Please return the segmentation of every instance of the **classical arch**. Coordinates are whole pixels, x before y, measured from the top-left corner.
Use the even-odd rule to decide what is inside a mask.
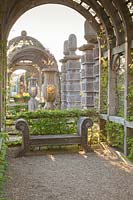
[[[27,35],[26,31],[22,31],[21,34],[21,36],[16,37],[9,41],[7,51],[8,58],[7,59],[7,64],[9,69],[12,69],[15,63],[17,63],[20,61],[25,60],[29,60],[33,62],[31,63],[38,65],[38,66],[40,69],[41,70],[49,64],[52,63],[57,70],[58,68],[57,63],[54,57],[55,56],[51,54],[49,50],[44,47],[43,46],[38,40],[32,37]]]
[[[32,37],[27,35],[26,31],[22,31],[20,36],[14,38],[8,42],[7,55],[7,60],[8,76],[10,81],[11,74],[16,70],[21,69],[27,70],[26,71],[30,74],[28,75],[33,76],[37,78],[37,80],[39,88],[39,95],[41,98],[41,90],[43,78],[43,70],[49,66],[51,65],[57,71],[58,71],[58,67],[56,59],[55,60],[54,55],[51,54],[49,50],[44,47],[43,46],[38,40]]]
[[[133,75],[132,72],[132,66],[133,60],[132,56],[133,42],[133,9],[132,0],[94,0],[57,0],[25,0],[21,1],[17,0],[3,0],[0,7],[1,16],[0,21],[0,34],[1,46],[0,44],[1,52],[0,57],[1,63],[0,74],[2,74],[4,78],[3,79],[0,87],[0,91],[6,87],[6,68],[2,67],[6,65],[5,56],[6,58],[6,40],[10,30],[12,26],[15,22],[23,13],[32,8],[44,4],[59,4],[67,6],[77,11],[89,21],[96,32],[99,38],[99,47],[104,43],[106,48],[100,50],[100,54],[106,57],[108,61],[108,78],[109,76],[108,85],[108,114],[105,120],[109,118],[112,114],[112,107],[114,107],[113,98],[113,89],[112,84],[113,82],[114,72],[112,69],[112,59],[115,54],[121,53],[125,55],[125,61],[124,86],[125,84],[124,93],[124,119],[125,141],[127,133],[132,131],[133,125],[127,122],[130,107],[131,99],[126,97],[129,97],[130,89],[130,84],[132,84]],[[5,98],[1,91],[0,99],[1,103],[0,111],[3,112],[2,102],[5,102]],[[133,111],[131,109],[129,114],[133,115]],[[1,127],[2,125],[2,116],[1,118]]]
[[[93,22],[93,27],[95,27],[99,32],[101,29],[101,25],[103,26],[106,33],[108,37],[108,39],[116,39],[116,43],[119,44],[123,42],[124,40],[123,33],[128,39],[132,37],[131,36],[130,31],[129,31],[132,24],[132,19],[130,13],[132,8],[131,7],[132,1],[126,0],[113,0],[111,3],[110,0],[101,0],[97,1],[89,0],[70,0],[66,1],[58,0],[55,1],[51,0],[40,0],[36,1],[25,0],[22,2],[16,1],[14,0],[8,4],[8,18],[5,19],[5,22],[7,30],[7,35],[9,32],[11,27],[15,22],[23,13],[32,8],[43,4],[59,4],[67,6],[75,10],[85,17],[87,19]]]

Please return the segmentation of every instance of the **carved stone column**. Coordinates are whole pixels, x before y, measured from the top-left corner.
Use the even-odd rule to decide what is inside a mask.
[[[77,50],[77,39],[75,35],[73,34],[72,33],[69,37],[68,42],[69,56],[68,54],[65,58],[67,59],[66,68],[66,91],[67,95],[66,99],[67,103],[67,108],[81,108],[80,87],[80,64],[79,59],[80,61],[80,56],[76,55],[75,51]]]
[[[87,40],[87,44],[85,44],[78,49],[84,52],[81,60],[82,65],[81,70],[81,107],[84,108],[89,108],[96,107],[95,98],[97,89],[99,89],[97,85],[97,73],[99,73],[99,71],[97,72],[97,64],[96,59],[94,59],[95,55],[94,54],[95,45],[97,41],[96,33],[95,32],[88,21],[85,21],[85,34],[84,38]]]
[[[66,60],[65,56],[69,55],[68,45],[68,41],[67,39],[64,43],[64,49],[63,54],[64,52],[64,58],[59,61],[62,63],[61,70],[61,108],[63,109],[67,108],[67,102],[66,95],[67,97],[66,86],[67,82],[66,81],[67,65],[67,58]]]
[[[94,107],[100,110],[100,94],[99,96],[100,90],[100,60],[99,49],[97,41],[96,40],[95,46],[93,50],[93,59],[94,63],[93,70],[93,76],[94,80],[93,84],[94,92]]]

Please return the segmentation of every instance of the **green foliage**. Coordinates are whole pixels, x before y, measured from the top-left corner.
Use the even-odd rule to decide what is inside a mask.
[[[25,118],[28,122],[30,126],[30,134],[36,135],[41,134],[45,135],[50,134],[50,135],[59,134],[73,134],[77,132],[77,122],[79,117],[82,116],[92,116],[98,116],[98,112],[97,114],[96,111],[92,110],[83,110],[75,109],[72,109],[68,110],[39,110],[35,112],[25,112],[18,115],[17,114],[17,118]]]
[[[6,152],[7,147],[6,142],[7,134],[5,133],[0,133],[0,139],[2,139],[2,145],[0,153],[0,198],[3,193],[3,186],[5,179],[5,172],[7,167]]]
[[[103,132],[99,129],[99,125],[96,123],[95,122],[93,126],[90,130],[89,128],[89,135],[88,133],[89,137],[89,142],[91,145],[94,144],[99,144],[101,142],[106,142],[106,137],[101,133]]]
[[[108,144],[114,147],[117,147],[122,150],[123,149],[124,137],[124,127],[120,124],[113,122],[111,122],[107,121],[105,128],[105,129],[107,132],[107,138]]]
[[[128,87],[128,91],[127,100],[129,101],[128,106],[128,111],[127,120],[132,121],[133,121],[133,81],[130,81],[130,83]],[[132,78],[133,72],[133,51],[131,51],[131,61],[132,61],[129,65],[129,76],[131,76]]]
[[[3,81],[3,77],[0,73],[0,82],[2,82]]]
[[[7,108],[7,115],[6,113],[8,119],[9,118],[11,117],[9,116],[16,116],[18,113],[27,111],[28,110],[28,106],[25,104],[17,104],[13,106],[8,105]]]
[[[30,130],[30,134],[36,135],[41,134],[69,134],[76,133],[77,131],[77,122],[80,116],[86,116],[91,117],[92,120],[97,120],[99,116],[98,112],[97,112],[93,109],[89,110],[72,109],[68,110],[40,110],[33,112],[22,112],[18,113],[15,115],[11,114],[13,115],[8,116],[8,121],[6,122],[10,124],[14,123],[15,120],[19,118],[23,118],[27,120],[29,124]]]
[[[124,127],[120,124],[113,122],[111,122],[107,121],[105,128],[105,129],[107,133],[107,138],[108,144],[114,147],[117,147],[118,149],[123,150],[124,138]],[[127,139],[128,153],[128,160],[129,158],[132,162],[133,160],[133,137],[129,137],[128,135]]]
[[[49,134],[51,135],[58,134],[70,134],[78,132],[76,131],[77,127],[77,119],[75,119],[71,120],[71,118],[63,117],[62,118],[58,117],[59,118],[45,118],[37,120],[33,121],[35,120],[29,120],[30,128],[30,133],[34,135],[43,134],[47,134],[45,135]]]
[[[7,141],[7,143],[6,143],[8,147],[17,146],[22,144],[22,139],[19,139],[15,141]]]
[[[133,121],[133,81],[131,81],[129,87],[128,86],[128,91],[127,100],[129,101],[128,108],[127,120],[129,121]]]
[[[101,59],[101,75],[100,79],[101,89],[101,106],[100,110],[101,108],[101,113],[107,113],[107,97],[108,81],[108,65],[107,58],[106,60],[103,56]]]
[[[128,157],[133,163],[133,137],[127,137],[128,150],[129,152]]]
[[[122,55],[118,57],[115,62],[116,62],[115,65],[116,81],[115,79],[116,89],[115,99],[116,103],[116,115],[120,117],[124,117],[124,87],[125,89],[124,80],[125,68],[124,63],[125,59],[123,55]]]
[[[7,107],[6,118],[6,128],[10,128],[9,129],[13,126],[14,128],[14,122],[18,113],[24,112],[28,110],[28,106],[23,104],[17,104],[13,106],[8,105]],[[14,130],[14,133],[18,131]]]
[[[56,118],[69,117],[75,117],[86,116],[95,117],[99,117],[99,113],[94,109],[89,109],[91,110],[86,109],[82,110],[78,109],[71,109],[67,110],[66,109],[62,110],[38,110],[34,112],[26,112],[20,113],[15,117],[18,118],[34,119],[45,118],[54,118],[52,119]]]

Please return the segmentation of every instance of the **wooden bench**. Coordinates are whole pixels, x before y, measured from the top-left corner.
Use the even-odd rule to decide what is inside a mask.
[[[77,133],[75,134],[70,134],[66,135],[62,134],[58,135],[30,135],[29,132],[29,126],[26,120],[24,119],[18,119],[15,124],[16,129],[21,132],[22,132],[22,144],[21,149],[18,154],[18,156],[22,156],[26,154],[30,149],[30,146],[35,146],[54,145],[69,145],[76,144],[81,145],[81,146],[85,152],[90,151],[91,149],[89,145],[88,147],[88,128],[92,127],[93,123],[92,120],[87,117],[80,117],[78,121],[77,128]]]

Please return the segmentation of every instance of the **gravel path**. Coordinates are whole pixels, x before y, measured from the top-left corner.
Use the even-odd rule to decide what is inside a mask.
[[[95,153],[79,154],[80,153],[64,154],[50,154],[46,155],[32,156],[17,158],[9,157],[8,181],[6,187],[6,194],[9,200],[133,200],[133,170],[129,167],[120,161],[118,158],[105,155],[99,155]]]

